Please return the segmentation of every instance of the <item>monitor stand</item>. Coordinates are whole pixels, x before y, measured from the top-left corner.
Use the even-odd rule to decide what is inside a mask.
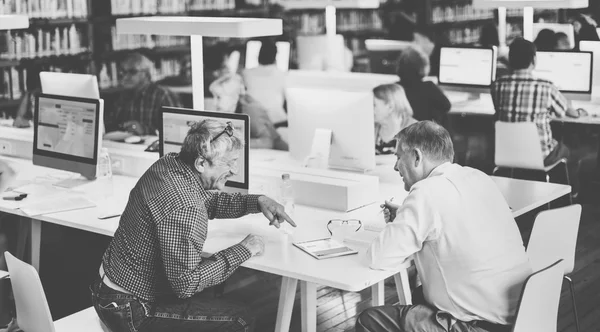
[[[332,140],[332,132],[330,129],[318,128],[315,131],[313,138],[311,149],[308,156],[304,159],[303,165],[304,167],[315,168],[327,168],[328,166],[330,152]]]

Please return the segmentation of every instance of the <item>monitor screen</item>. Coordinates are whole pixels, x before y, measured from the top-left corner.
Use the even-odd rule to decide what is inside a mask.
[[[239,131],[244,141],[244,150],[241,154],[238,160],[239,169],[237,174],[229,179],[226,184],[226,187],[241,189],[247,191],[249,182],[249,116],[242,114],[221,113],[178,108],[163,107],[161,118],[162,122],[159,133],[159,149],[161,157],[172,152],[179,153],[183,144],[185,138],[192,124],[207,119],[213,119],[224,123],[231,122],[236,131]]]
[[[371,90],[357,91],[348,91],[329,89],[311,88],[286,88],[286,97],[288,108],[289,139],[290,153],[294,159],[304,163],[311,153],[311,146],[317,129],[326,129],[332,132],[328,163],[329,167],[357,171],[366,171],[375,168],[375,145],[373,95]]]
[[[103,113],[101,100],[42,94],[37,97],[34,119],[34,164],[70,171],[77,172],[89,178],[94,178],[99,146],[99,123]]]
[[[452,47],[442,47],[440,55],[440,63],[438,80],[440,84],[463,86],[482,87],[488,87],[495,79],[497,62],[496,64],[497,51],[493,48]]]
[[[588,51],[593,53],[593,87],[600,87],[600,41],[580,41],[580,51]]]
[[[259,64],[258,59],[260,50],[262,46],[262,42],[257,40],[252,40],[247,42],[246,47],[245,64],[245,68],[248,69],[257,67]],[[290,50],[290,43],[283,41],[276,42],[277,51],[276,60],[276,64],[279,69],[286,72],[289,68]]]
[[[591,94],[592,72],[593,68],[592,57],[592,52],[559,51],[549,52],[543,52],[541,51],[536,53],[536,63],[534,73],[539,77],[547,79],[551,81],[563,92]]]

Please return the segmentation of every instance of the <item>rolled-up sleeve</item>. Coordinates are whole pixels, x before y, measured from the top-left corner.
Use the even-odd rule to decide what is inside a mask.
[[[416,188],[411,191],[398,211],[395,219],[392,223],[388,223],[384,229],[371,244],[367,252],[367,258],[369,266],[373,269],[384,270],[394,270],[407,259],[417,252],[421,250],[424,241],[428,239],[435,230],[434,222],[435,218],[433,210],[430,205],[426,203],[425,195],[420,189]]]
[[[234,193],[234,194],[217,191],[210,191],[208,194],[208,198],[205,203],[208,213],[209,219],[220,218],[218,219],[231,218],[238,218],[247,214],[260,212],[258,204],[258,197],[261,195],[243,195],[239,193]]]
[[[157,233],[164,270],[169,283],[174,293],[180,298],[188,298],[204,289],[221,283],[227,279],[240,265],[251,257],[250,251],[242,245],[238,244],[214,254],[206,259],[201,257],[202,250],[206,237],[207,220],[202,221],[205,216],[197,207],[187,207],[176,210],[157,224]]]

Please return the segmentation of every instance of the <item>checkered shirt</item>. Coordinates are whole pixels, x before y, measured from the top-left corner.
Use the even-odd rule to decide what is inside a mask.
[[[556,147],[557,141],[553,138],[550,123],[550,117],[551,113],[560,117],[564,116],[568,107],[568,101],[559,91],[557,87],[550,81],[543,79],[537,78],[528,70],[519,70],[511,74],[500,78],[493,83],[491,89],[491,94],[496,112],[499,121],[510,122],[533,122],[537,125],[543,156],[547,157],[552,150]]]
[[[103,257],[103,265],[106,275],[110,280],[143,300],[154,301],[162,296],[188,298],[206,288],[222,283],[245,261],[251,257],[250,251],[239,243],[207,258],[200,257],[207,234],[208,220],[215,218],[237,218],[249,213],[259,213],[258,195],[231,194],[206,190],[202,187],[198,173],[179,159],[178,154],[170,153],[157,161],[142,176],[130,193],[129,200],[120,220],[119,226]]]
[[[148,135],[154,135],[159,126],[160,120],[160,111],[163,106],[181,107],[180,101],[177,95],[166,88],[151,82],[143,87],[122,93],[118,101],[114,110],[108,110],[105,116],[106,128],[107,132],[119,130],[119,126],[128,121],[138,121],[142,126],[143,134]]]

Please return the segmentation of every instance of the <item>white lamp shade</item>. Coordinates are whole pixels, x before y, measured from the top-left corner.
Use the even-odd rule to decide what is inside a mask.
[[[534,7],[532,8],[549,9],[576,8],[587,8],[589,5],[589,0],[473,0],[473,8],[495,8],[500,7],[513,8]]]
[[[281,0],[280,5],[287,9],[322,9],[328,6],[333,6],[337,8],[344,9],[342,8],[354,9],[363,8],[367,9],[372,8],[379,8],[380,4],[380,0]]]
[[[24,15],[0,15],[0,30],[25,29],[29,27],[29,20],[28,16]]]
[[[264,36],[282,35],[282,19],[216,17],[158,16],[152,17],[123,18],[116,21],[116,30],[118,34],[139,34],[170,35],[189,36],[196,35],[210,37],[229,37],[246,38]]]

